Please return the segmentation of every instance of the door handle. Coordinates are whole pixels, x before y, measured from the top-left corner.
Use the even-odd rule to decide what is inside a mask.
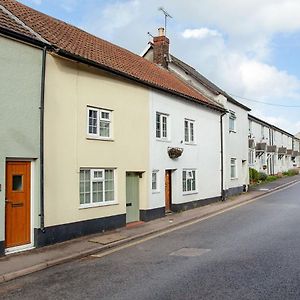
[[[12,203],[12,201],[6,199],[5,202],[6,203]]]

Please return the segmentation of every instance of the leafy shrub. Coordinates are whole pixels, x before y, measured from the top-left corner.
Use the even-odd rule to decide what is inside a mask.
[[[259,175],[258,171],[252,168],[249,168],[249,176],[250,182],[257,182],[259,179]]]
[[[299,174],[299,170],[297,169],[291,169],[286,172],[284,172],[284,175],[289,176],[294,176]]]
[[[267,174],[263,172],[259,172],[259,176],[258,174],[259,177],[257,178],[261,181],[267,181],[265,180],[269,177],[268,176]]]
[[[267,177],[266,181],[270,182],[273,181],[277,180],[279,177],[270,175],[270,176]]]

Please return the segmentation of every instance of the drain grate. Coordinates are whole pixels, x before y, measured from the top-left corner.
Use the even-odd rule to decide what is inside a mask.
[[[210,251],[212,249],[195,248],[182,248],[178,250],[169,254],[172,256],[176,256],[191,257],[195,257],[200,256]]]

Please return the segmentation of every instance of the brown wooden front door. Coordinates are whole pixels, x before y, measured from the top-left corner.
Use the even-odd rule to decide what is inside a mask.
[[[171,188],[171,170],[166,170],[165,173],[165,210],[168,211],[166,212],[171,211],[171,197],[172,193]]]
[[[6,167],[6,184],[5,229],[5,244],[6,248],[18,246],[30,243],[30,207],[31,181],[30,162],[7,162]]]

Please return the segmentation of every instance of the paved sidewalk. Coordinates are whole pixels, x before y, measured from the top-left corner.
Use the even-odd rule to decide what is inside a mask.
[[[28,251],[16,254],[13,254],[0,258],[0,282],[8,281],[49,267],[73,260],[85,257],[129,242],[135,240],[141,239],[155,233],[159,233],[213,214],[235,206],[294,183],[300,180],[300,175],[290,177],[286,177],[273,182],[253,187],[249,192],[231,198],[224,202],[219,202],[179,213],[170,214],[165,217],[141,224],[135,227],[126,227],[106,233],[91,235],[65,242],[54,245]],[[103,238],[104,234],[107,240],[116,236],[121,236],[124,238],[110,243],[102,244],[91,242],[91,239]]]

